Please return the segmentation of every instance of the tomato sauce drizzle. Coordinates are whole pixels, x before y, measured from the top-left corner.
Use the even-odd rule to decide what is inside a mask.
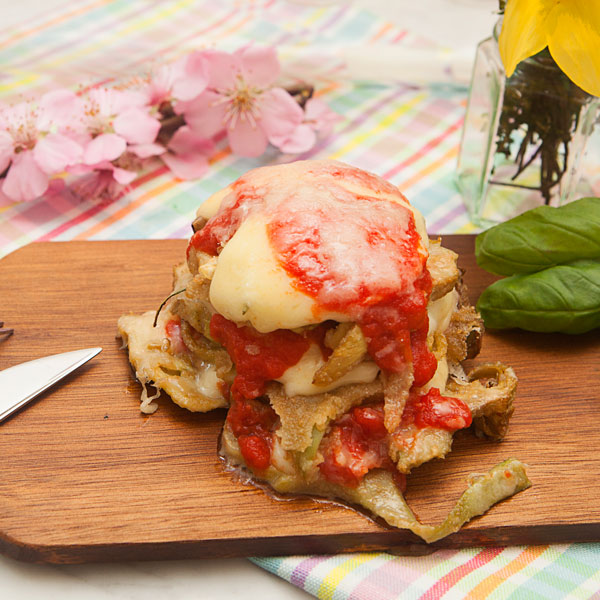
[[[420,428],[431,427],[453,431],[471,426],[472,420],[471,411],[466,403],[458,398],[442,396],[438,388],[432,388],[426,393],[421,395],[411,392],[402,416],[401,426],[405,427],[412,424]]]
[[[310,194],[303,196],[301,188],[275,179],[271,182],[250,173],[236,181],[216,214],[190,240],[188,254],[193,248],[216,256],[248,215],[258,210],[267,216],[267,233],[278,260],[291,278],[295,287],[315,299],[317,310],[343,313],[360,325],[367,340],[369,352],[381,369],[391,372],[399,372],[412,362],[416,387],[425,384],[435,373],[436,362],[426,343],[428,324],[427,305],[431,289],[431,279],[426,268],[426,257],[419,251],[421,242],[410,207],[398,189],[379,177],[347,165],[332,164],[306,167],[306,175],[316,182],[313,195],[321,195],[315,202]],[[348,238],[336,248],[331,239],[348,227],[353,230],[355,238],[349,237],[350,246],[360,246],[359,258],[371,258],[371,265],[376,271],[382,257],[390,274],[380,283],[369,273],[361,273],[362,264],[344,264],[345,254],[349,251]],[[343,181],[370,191],[374,195],[362,195],[343,189]],[[344,290],[342,294],[330,293],[336,287]],[[281,194],[281,185],[289,187]]]
[[[243,457],[248,466],[257,471],[264,471],[270,466],[274,432],[278,421],[277,415],[270,406],[257,400],[240,398],[235,397],[233,400],[228,412],[226,420],[237,440]]]
[[[342,313],[359,324],[367,340],[369,353],[382,370],[398,373],[412,363],[415,381],[402,420],[402,426],[434,427],[453,431],[470,425],[472,417],[468,406],[459,399],[442,396],[435,387],[421,396],[413,390],[427,383],[435,373],[437,361],[427,345],[428,323],[427,307],[432,285],[414,218],[409,206],[375,194],[403,197],[394,186],[377,177],[351,167],[339,166],[308,172],[311,176],[324,177],[321,187],[334,191],[336,178],[369,189],[373,196],[362,196],[345,191],[324,206],[297,203],[293,188],[283,200],[271,205],[264,197],[274,193],[267,184],[258,192],[252,185],[251,174],[237,181],[215,216],[200,230],[193,235],[188,246],[188,255],[194,249],[216,256],[251,212],[261,209],[267,218],[267,233],[275,255],[298,289],[315,299],[317,311]],[[327,324],[301,334],[282,329],[262,334],[250,326],[241,327],[216,313],[210,323],[211,336],[225,347],[235,363],[237,374],[231,387],[232,404],[227,419],[246,463],[255,470],[265,470],[270,465],[277,415],[269,405],[255,399],[264,394],[266,382],[281,377],[290,366],[296,364],[314,340],[324,349],[323,339]],[[389,435],[384,426],[383,403],[354,408],[332,424],[320,447],[325,459],[318,467],[327,480],[347,486],[357,486],[368,471],[374,468],[389,469],[402,491],[406,482],[388,456]],[[346,225],[344,214],[362,231],[361,251],[372,255],[371,266],[376,265],[378,256],[391,257],[386,266],[394,273],[380,284],[375,277],[360,279],[360,274],[370,270],[360,261],[339,268],[345,257],[343,244],[340,255],[331,252],[331,238]],[[330,293],[341,287],[344,293]]]
[[[193,234],[188,245],[187,252],[188,259],[192,249],[200,250],[212,256],[216,256],[237,230],[250,211],[261,204],[262,198],[251,185],[245,183],[244,177],[232,184],[232,192],[224,198],[222,205],[218,213],[209,220],[204,227]]]
[[[278,210],[271,218],[267,229],[269,238],[279,257],[280,263],[293,280],[295,287],[315,299],[322,310],[332,311],[348,315],[360,325],[368,344],[369,353],[381,369],[392,372],[400,372],[408,364],[413,363],[415,386],[424,385],[435,373],[437,362],[427,345],[428,319],[427,306],[432,287],[431,277],[426,267],[426,257],[419,252],[420,240],[410,207],[387,200],[382,208],[382,201],[371,197],[355,196],[354,201],[361,207],[355,225],[361,232],[359,241],[367,254],[372,251],[374,257],[384,253],[389,260],[385,268],[393,271],[394,286],[383,285],[371,278],[358,279],[353,289],[337,294],[330,290],[346,285],[344,267],[339,268],[340,257],[331,254],[325,233],[334,235],[341,216],[334,211],[312,210],[310,215],[303,206],[296,210],[292,202],[289,210]],[[360,262],[349,267],[359,271],[363,266]],[[366,214],[370,209],[375,216],[370,219]],[[324,232],[318,224],[327,224]],[[397,222],[390,220],[390,216],[397,218]],[[351,211],[347,211],[350,218],[354,217]]]
[[[210,336],[225,347],[236,367],[236,376],[230,389],[232,398],[256,398],[264,393],[266,382],[280,378],[287,369],[297,363],[313,342],[318,344],[324,353],[328,350],[323,345],[324,334],[331,325],[326,323],[300,334],[290,330],[282,329],[267,333],[260,333],[250,326],[240,326],[217,313],[210,319]]]
[[[404,492],[406,485],[406,476],[398,471],[388,455],[389,434],[384,425],[383,402],[355,407],[332,424],[319,447],[324,459],[318,466],[323,477],[333,483],[349,487],[357,487],[365,475],[372,469],[381,468],[390,471],[398,488]],[[247,465],[257,471],[263,471],[270,466],[274,437],[278,424],[278,417],[270,405],[255,399],[247,399],[239,396],[234,398],[227,416],[227,421],[238,442],[243,457]],[[452,431],[470,426],[472,421],[470,409],[461,399],[443,396],[436,387],[424,394],[412,392],[403,415],[402,426],[416,425],[419,429],[430,427]]]
[[[182,354],[188,352],[188,349],[183,339],[181,331],[181,322],[179,316],[168,320],[165,325],[165,332],[171,346],[171,350],[176,354]]]
[[[357,487],[364,476],[370,470],[376,468],[384,468],[395,474],[400,475],[388,455],[387,431],[384,424],[383,404],[379,403],[374,405],[355,407],[336,421],[331,427],[321,444],[320,449],[323,455],[323,461],[319,465],[319,469],[323,477],[330,482],[348,487]],[[401,476],[397,483],[404,487],[405,479]]]
[[[383,402],[370,405],[355,407],[332,424],[320,447],[323,455],[323,462],[318,465],[322,476],[330,482],[355,488],[369,470],[376,468],[387,469],[392,473],[400,490],[404,491],[406,483],[405,475],[399,473],[388,455],[389,435],[384,424]],[[411,393],[402,417],[402,426],[414,425],[421,429],[429,427],[453,431],[471,426],[472,416],[469,407],[460,399],[442,396],[437,388],[433,388],[424,394]]]

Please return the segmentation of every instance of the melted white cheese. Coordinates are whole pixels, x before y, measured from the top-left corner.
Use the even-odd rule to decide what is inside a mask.
[[[453,313],[457,306],[459,293],[454,289],[449,292],[437,300],[429,302],[427,309],[429,318],[429,333],[439,332],[443,333],[447,328]]]
[[[244,185],[253,190],[260,190],[260,196],[264,203],[258,208],[251,208],[234,235],[229,239],[218,256],[210,289],[210,300],[217,311],[227,318],[239,323],[247,322],[260,332],[269,332],[279,328],[293,329],[331,319],[341,322],[350,320],[349,316],[320,309],[317,302],[297,288],[277,259],[267,233],[267,224],[274,209],[291,198],[295,199],[294,207],[328,206],[343,199],[340,210],[357,197],[370,196],[406,206],[412,211],[421,243],[418,251],[425,257],[429,243],[422,215],[398,194],[383,190],[373,190],[352,180],[334,179],[326,172],[307,170],[307,163],[300,162],[273,168],[256,169],[244,177]],[[321,293],[326,295],[326,300],[343,300],[346,293],[352,294],[357,285],[377,281],[390,285],[413,285],[399,279],[394,266],[375,253],[365,253],[359,239],[353,240],[351,231],[334,222],[321,232],[325,236],[323,252],[332,257],[330,267],[342,274],[333,278],[334,286],[325,285]],[[222,203],[233,199],[234,188],[230,186],[209,198],[198,210],[198,216],[209,218],[217,214]],[[347,210],[352,220],[352,209]],[[332,193],[327,184],[336,190]]]
[[[327,386],[318,386],[311,384],[315,374],[325,363],[320,348],[313,343],[297,364],[287,369],[283,375],[277,380],[284,385],[286,395],[290,397],[296,395],[311,395],[330,391],[340,386],[355,383],[370,383],[376,379],[379,369],[374,362],[362,362],[336,381]]]
[[[206,368],[198,371],[195,378],[198,391],[205,396],[209,398],[221,398],[222,394],[219,385],[223,383],[221,379],[217,376],[215,365],[208,365]]]
[[[454,289],[449,292],[437,300],[429,303],[428,307],[429,325],[429,333],[443,333],[447,328],[450,322],[452,315],[456,308],[459,296],[458,292]],[[442,394],[444,393],[449,373],[448,363],[445,356],[438,360],[436,371],[433,376],[420,390],[425,392],[434,387],[439,389]]]
[[[210,302],[217,311],[228,319],[240,323],[249,322],[254,328],[263,333],[282,328],[287,329],[295,329],[306,325],[319,323],[329,318],[343,322],[344,317],[336,313],[318,312],[315,300],[302,292],[294,288],[290,278],[275,257],[268,239],[264,220],[258,213],[247,218],[225,246],[219,256],[210,287]]]
[[[369,383],[375,380],[379,372],[377,365],[373,362],[364,362],[358,365],[345,375],[328,386],[324,387],[313,385],[312,381],[316,372],[324,363],[320,350],[314,343],[297,364],[287,369],[281,378],[277,380],[283,384],[287,396],[316,394],[330,391],[338,387],[352,383]],[[428,309],[430,328],[430,333],[438,332],[442,333],[447,328],[458,301],[458,293],[455,289],[428,305]],[[421,388],[424,392],[435,386],[443,392],[448,378],[448,366],[445,357],[438,361],[436,372],[430,381]]]
[[[325,193],[323,181],[313,181],[318,175],[307,169],[305,164],[299,162],[283,166],[277,173],[269,168],[253,170],[246,178],[264,195],[267,209],[249,213],[235,233],[227,242],[217,258],[210,289],[210,302],[220,314],[237,323],[249,323],[260,332],[269,332],[279,328],[294,329],[331,319],[340,322],[349,321],[349,316],[321,310],[315,300],[295,287],[293,281],[276,258],[267,233],[267,224],[270,211],[292,194],[309,197]],[[288,396],[317,394],[351,383],[368,383],[376,379],[379,369],[374,362],[363,362],[326,388],[312,385],[314,374],[324,363],[319,348],[314,344],[296,365],[288,369],[280,379]],[[386,189],[374,190],[357,180],[337,179],[333,182],[350,198],[358,196],[371,196],[399,203],[410,208],[414,216],[416,229],[421,239],[419,253],[426,255],[429,243],[422,214],[399,196]],[[456,294],[451,293],[430,305],[430,331],[445,329],[456,304]],[[231,199],[232,186],[228,186],[208,199],[198,210],[198,215],[208,219],[217,214],[223,201]],[[443,377],[443,365],[439,366],[434,380]],[[374,265],[372,270],[377,271],[378,265]]]

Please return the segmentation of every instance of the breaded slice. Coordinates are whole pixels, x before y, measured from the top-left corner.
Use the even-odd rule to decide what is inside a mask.
[[[183,358],[168,352],[168,342],[165,331],[165,323],[174,316],[165,308],[160,314],[156,327],[152,327],[156,311],[149,311],[141,315],[124,315],[118,319],[118,332],[129,352],[129,360],[135,371],[136,377],[143,386],[141,411],[148,413],[155,412],[157,405],[152,400],[158,397],[159,393],[152,397],[148,397],[145,385],[149,384],[163,390],[180,406],[194,412],[204,412],[229,405],[219,389],[215,366],[205,365],[203,369],[199,369]]]

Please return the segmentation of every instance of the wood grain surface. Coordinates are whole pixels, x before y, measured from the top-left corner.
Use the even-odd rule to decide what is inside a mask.
[[[274,555],[386,549],[403,553],[427,551],[441,547],[581,541],[600,541],[600,505],[598,495],[600,468],[600,347],[598,331],[580,336],[526,334],[518,331],[487,333],[478,362],[498,360],[514,366],[520,381],[515,413],[506,439],[499,443],[478,439],[466,431],[456,435],[453,452],[444,460],[433,461],[412,472],[406,497],[421,520],[432,523],[441,520],[459,496],[470,473],[486,471],[500,460],[514,456],[528,464],[533,487],[502,503],[455,534],[426,548],[415,535],[375,522],[346,507],[305,498],[278,499],[253,486],[233,480],[216,455],[224,411],[194,415],[174,405],[164,394],[154,416],[139,413],[140,386],[134,379],[115,327],[119,315],[156,308],[170,290],[172,266],[184,257],[185,240],[151,241],[34,243],[0,260],[0,317],[16,334],[0,344],[0,369],[48,354],[101,345],[103,353],[0,426],[0,551],[23,560],[60,563],[146,559]],[[472,237],[446,236],[443,243],[459,252],[473,301],[492,279],[474,263]]]

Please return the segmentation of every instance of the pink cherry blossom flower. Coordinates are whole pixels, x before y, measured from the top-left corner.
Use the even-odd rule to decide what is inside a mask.
[[[16,201],[6,195],[2,190],[2,185],[0,185],[0,208],[2,208],[10,206],[16,203]],[[2,179],[1,181],[0,179],[0,184],[3,183]]]
[[[201,137],[209,138],[225,128],[232,151],[242,156],[251,157],[258,156],[264,152],[269,142],[278,146],[293,137],[297,146],[315,142],[308,128],[299,128],[302,124],[304,113],[291,95],[281,88],[273,86],[280,72],[280,67],[274,48],[262,48],[247,46],[231,54],[218,51],[209,51],[205,53],[209,69],[209,86],[199,97],[189,102],[181,102],[176,105],[176,112],[182,114],[190,128]]]
[[[69,168],[69,173],[76,175],[82,175],[94,172],[102,173],[106,176],[110,176],[118,183],[122,185],[127,185],[133,181],[137,176],[137,169],[131,168],[127,169],[117,165],[110,161],[104,160],[91,165],[80,164]]]
[[[330,135],[335,124],[340,121],[342,117],[330,109],[326,103],[320,99],[312,97],[306,103],[305,108],[304,123],[308,124],[314,131],[324,136]]]
[[[123,190],[123,186],[117,182],[113,175],[113,171],[109,169],[103,169],[95,170],[91,169],[84,175],[76,179],[70,186],[71,191],[77,196],[85,200],[90,200],[113,199]]]
[[[158,119],[149,114],[149,109],[146,105],[146,97],[142,92],[104,88],[90,90],[84,109],[83,123],[91,138],[85,145],[83,156],[83,164],[93,167],[102,163],[114,161],[127,151],[143,158],[160,154],[166,149],[155,141],[161,125]]]
[[[74,132],[67,128],[68,120],[75,110],[77,99],[76,95],[67,90],[56,90],[42,96],[38,104],[24,102],[11,106],[0,108],[0,175],[6,171],[5,177],[0,180],[4,204],[6,197],[16,202],[32,200],[43,195],[48,188],[50,177],[61,172],[70,165],[77,163],[82,157],[82,146],[71,136]]]
[[[72,183],[71,188],[75,193],[83,198],[92,199],[111,198],[122,192],[126,186],[136,179],[143,166],[143,160],[133,154],[126,152],[113,161],[103,160],[93,165],[79,164],[69,168],[69,172],[74,175],[80,176],[76,181]]]
[[[169,168],[176,177],[187,180],[198,178],[204,174],[209,168],[208,157],[214,152],[214,144],[212,141],[199,136],[188,126],[183,126],[177,130],[167,145],[167,152],[161,155],[161,159]]]
[[[146,104],[159,107],[163,102],[188,101],[200,95],[206,88],[208,84],[208,64],[205,56],[202,52],[196,51],[188,54],[170,64],[164,65],[157,69],[152,75],[144,91],[147,97]]]
[[[312,98],[307,101],[304,110],[303,120],[296,124],[295,128],[290,131],[277,135],[271,137],[270,141],[283,152],[293,154],[305,152],[314,146],[318,134],[325,136],[329,135],[333,129],[333,125],[341,119],[340,115],[332,111],[323,100]]]

